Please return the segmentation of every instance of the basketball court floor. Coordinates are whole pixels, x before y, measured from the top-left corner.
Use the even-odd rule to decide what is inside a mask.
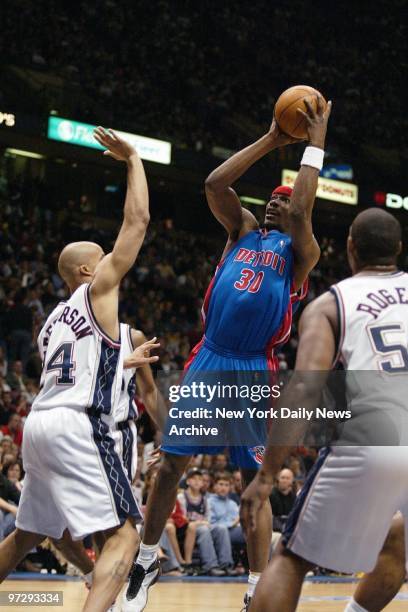
[[[205,578],[184,579],[164,577],[151,591],[149,602],[146,612],[237,612],[241,609],[246,582],[233,579],[216,580]],[[32,606],[32,609],[59,612],[80,612],[87,594],[84,584],[78,578],[70,578],[30,574],[19,574],[13,576],[2,584],[0,591],[63,591],[63,606]],[[347,578],[312,578],[305,581],[298,612],[342,612],[355,587],[355,582]],[[396,599],[385,609],[389,612],[400,612],[408,610],[408,586],[404,585]],[[8,610],[26,612],[30,606],[0,606],[0,610]],[[116,611],[120,612],[119,606]]]

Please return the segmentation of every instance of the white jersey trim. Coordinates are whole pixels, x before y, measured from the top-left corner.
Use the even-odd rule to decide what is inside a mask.
[[[88,284],[84,293],[85,299],[85,303],[90,320],[93,326],[98,333],[108,344],[114,348],[121,348],[120,336],[118,341],[113,339],[108,335],[104,331],[100,326],[94,314],[89,293],[90,289],[90,284]]]
[[[342,351],[345,335],[346,324],[345,317],[345,310],[344,303],[339,286],[334,285],[330,288],[330,292],[333,294],[335,298],[338,316],[339,330],[338,336],[337,351],[333,363],[332,367],[334,367],[337,363],[341,361]]]

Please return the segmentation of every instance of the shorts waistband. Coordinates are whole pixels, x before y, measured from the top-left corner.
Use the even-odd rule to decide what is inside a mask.
[[[243,352],[229,349],[221,346],[213,342],[206,337],[204,339],[203,346],[215,353],[222,356],[235,358],[238,359],[258,359],[260,358],[265,359],[266,355],[265,351],[249,351]]]

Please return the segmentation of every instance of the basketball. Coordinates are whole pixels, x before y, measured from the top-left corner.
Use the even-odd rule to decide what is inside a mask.
[[[305,99],[311,104],[315,111],[317,108],[317,100],[320,96],[326,106],[327,102],[319,91],[309,86],[303,85],[298,85],[285,90],[280,96],[275,104],[274,115],[280,129],[287,134],[295,138],[302,139],[307,138],[307,124],[306,120],[301,114],[297,112],[298,108],[306,113]]]

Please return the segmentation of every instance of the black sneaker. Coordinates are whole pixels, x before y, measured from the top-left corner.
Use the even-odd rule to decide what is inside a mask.
[[[251,601],[252,598],[246,593],[244,597],[244,606],[241,610],[241,612],[249,612],[249,609]]]
[[[232,567],[228,567],[224,568],[221,568],[225,570],[227,576],[231,577],[235,577],[239,575],[239,574],[238,570],[237,570]]]
[[[188,576],[192,576],[197,574],[197,570],[192,566],[194,565],[185,563],[183,564],[182,565],[182,570],[184,575]]]
[[[122,612],[141,612],[144,610],[147,603],[148,595],[148,589],[156,583],[162,572],[159,559],[156,559],[146,571],[143,566],[135,562],[133,564],[130,574],[128,587],[126,593],[122,599]]]

